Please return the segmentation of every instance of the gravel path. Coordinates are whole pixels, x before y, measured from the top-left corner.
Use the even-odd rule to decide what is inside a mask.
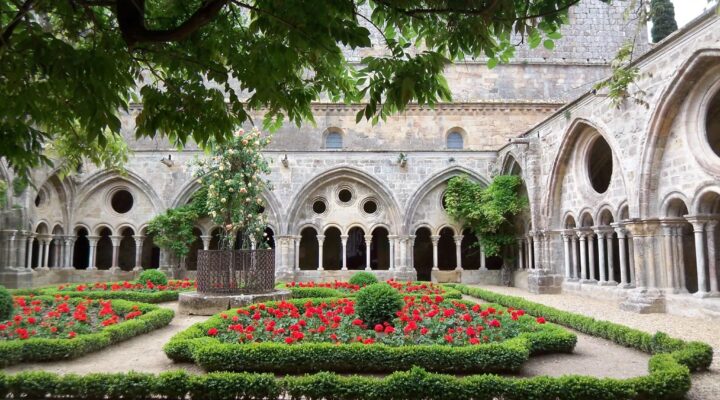
[[[174,334],[183,330],[195,323],[203,321],[208,317],[196,316],[185,316],[177,314],[178,302],[160,304],[160,306],[175,310],[176,316],[168,326],[133,338],[119,343],[99,351],[71,360],[36,363],[26,363],[14,365],[6,368],[5,372],[12,373],[29,370],[41,370],[59,373],[71,373],[84,374],[98,372],[117,372],[134,371],[156,373],[176,369],[184,369],[190,372],[199,373],[203,371],[193,363],[175,363],[166,356],[162,348]]]
[[[620,310],[616,303],[586,298],[571,294],[549,295],[537,295],[518,288],[491,286],[477,286],[485,289],[504,294],[522,297],[528,300],[560,309],[622,324],[633,328],[651,333],[659,331],[667,333],[671,336],[687,340],[696,340],[705,342],[713,347],[715,355],[711,368],[708,372],[693,374],[693,384],[687,398],[693,400],[720,399],[720,321],[708,319],[686,317],[664,314],[638,314]],[[576,370],[580,373],[592,374],[595,366],[589,365]],[[623,349],[621,358],[635,350]],[[607,341],[596,339],[608,343]]]

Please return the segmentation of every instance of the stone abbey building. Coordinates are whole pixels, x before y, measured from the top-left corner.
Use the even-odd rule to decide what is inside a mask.
[[[446,73],[455,101],[432,108],[415,106],[376,125],[354,122],[359,106],[318,102],[314,107],[316,126],[286,126],[276,132],[265,156],[271,161],[273,190],[265,194],[269,242],[276,250],[277,278],[291,280],[346,278],[352,270],[369,269],[384,277],[499,284],[507,282],[534,292],[574,291],[581,295],[615,299],[623,309],[720,316],[718,259],[720,248],[720,18],[711,11],[656,45],[638,45],[634,62],[640,73],[637,83],[648,106],[628,101],[616,108],[605,94],[591,91],[594,84],[610,75],[609,63],[620,45],[637,32],[623,17],[623,3],[584,2],[571,10],[571,21],[554,51],[520,49],[511,63],[488,70],[483,62],[450,65]],[[0,223],[0,282],[11,287],[97,280],[129,279],[141,268],[162,268],[176,276],[193,275],[197,249],[214,247],[217,242],[214,226],[207,220],[198,221],[192,253],[182,263],[157,247],[146,231],[147,222],[163,210],[187,203],[198,188],[189,168],[189,161],[204,154],[191,146],[179,151],[163,140],[134,139],[134,108],[123,117],[124,129],[133,152],[124,175],[90,166],[62,180],[52,168],[34,171],[33,186],[17,194],[10,190]],[[502,257],[487,257],[474,244],[478,238],[447,217],[442,205],[447,180],[461,173],[486,184],[497,174],[519,174],[524,180],[531,208],[516,224],[517,245]],[[13,172],[2,162],[0,176],[12,188]],[[648,42],[643,31],[637,43]]]

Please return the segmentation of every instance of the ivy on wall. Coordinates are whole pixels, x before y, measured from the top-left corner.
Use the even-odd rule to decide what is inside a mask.
[[[499,175],[486,187],[466,176],[458,176],[451,179],[448,183],[445,200],[445,209],[452,218],[468,227],[477,235],[486,255],[491,256],[499,255],[503,246],[513,244],[516,236],[512,228],[512,217],[524,211],[528,206],[528,199],[521,195],[522,180],[519,176],[511,175]]]

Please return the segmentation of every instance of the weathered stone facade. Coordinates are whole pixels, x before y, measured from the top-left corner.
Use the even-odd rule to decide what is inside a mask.
[[[720,315],[717,239],[720,208],[720,162],[716,138],[720,84],[720,18],[708,13],[635,60],[648,107],[628,101],[616,108],[604,93],[590,94],[590,86],[608,74],[607,62],[628,34],[618,4],[602,9],[594,2],[585,2],[571,13],[573,22],[555,52],[521,50],[513,63],[489,70],[481,63],[457,64],[446,71],[456,101],[433,109],[415,106],[376,125],[354,122],[359,106],[319,103],[314,106],[316,126],[283,126],[275,135],[266,155],[271,161],[273,190],[265,195],[279,279],[333,279],[347,277],[352,269],[370,269],[385,277],[412,278],[491,283],[512,282],[536,292],[575,291],[583,295],[616,299],[623,308],[641,312],[662,311]],[[187,165],[202,154],[191,146],[180,152],[163,140],[133,139],[133,108],[122,122],[134,152],[124,175],[89,167],[80,174],[61,180],[51,169],[35,171],[34,188],[10,197],[1,222],[0,281],[12,286],[130,276],[134,269],[160,267],[178,274],[193,273],[192,255],[183,265],[156,248],[144,230],[148,221],[162,210],[187,203],[197,188]],[[441,203],[447,179],[462,173],[485,183],[501,172],[522,175],[531,204],[525,221],[518,221],[518,242],[511,259],[489,258],[470,245],[477,239],[447,217]],[[194,250],[215,244],[211,222],[199,220]],[[128,212],[114,211],[112,203],[120,191],[130,192],[133,202]],[[327,148],[329,134],[340,134],[341,148]],[[502,265],[520,269],[514,278],[499,272]],[[12,172],[0,166],[0,177],[12,183]],[[456,133],[461,139],[461,150],[448,139]],[[340,194],[349,190],[349,200]]]

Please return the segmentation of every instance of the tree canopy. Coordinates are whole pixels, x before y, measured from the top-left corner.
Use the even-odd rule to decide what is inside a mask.
[[[298,123],[312,119],[311,102],[323,98],[333,101],[365,104],[358,117],[377,121],[413,102],[430,105],[450,99],[450,92],[442,74],[447,63],[465,58],[486,58],[490,66],[510,60],[516,45],[553,47],[561,26],[567,22],[567,10],[580,0],[187,0],[0,0],[0,154],[22,176],[37,166],[51,163],[50,148],[65,161],[67,170],[75,167],[84,159],[109,167],[121,164],[128,149],[121,144],[121,116],[134,102],[142,105],[133,127],[136,137],[164,136],[180,147],[190,139],[203,146],[211,140],[227,140],[238,126],[250,120],[251,111],[262,110],[265,128],[275,128],[285,119]],[[366,55],[359,60],[347,60],[347,50]],[[373,47],[383,50],[362,52]]]

